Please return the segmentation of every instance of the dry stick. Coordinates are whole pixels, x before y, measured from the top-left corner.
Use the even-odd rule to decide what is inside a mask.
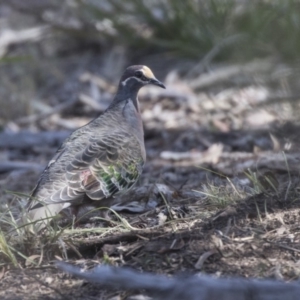
[[[40,114],[33,115],[26,117],[21,118],[15,121],[16,124],[21,125],[25,125],[42,120],[49,117],[54,114],[57,113],[61,112],[63,110],[72,106],[76,103],[77,103],[79,99],[77,97],[71,100],[60,104],[54,107],[51,111]]]
[[[37,132],[33,132],[25,130],[15,133],[8,133],[4,132],[0,133],[0,148],[11,149],[26,149],[36,147],[36,146],[47,145],[48,148],[53,147],[57,148],[59,143],[60,144],[70,135],[70,131],[64,130],[66,131],[53,131]]]
[[[256,108],[260,108],[269,105],[279,104],[285,102],[292,102],[296,103],[299,102],[300,98],[300,95],[285,95],[279,96],[273,95],[275,96],[269,95],[271,96],[267,97],[264,101],[256,103]]]
[[[33,169],[38,171],[42,171],[43,170],[45,166],[43,165],[31,162],[19,161],[9,161],[5,162],[1,162],[0,165],[0,174],[2,173],[11,172],[11,171],[23,169],[24,170],[29,170]]]
[[[272,170],[279,170],[293,172],[298,172],[300,165],[300,153],[286,153],[284,159],[281,153],[276,153],[267,151],[257,154],[241,152],[230,153],[228,152],[217,153],[215,157],[219,158],[216,165],[210,156],[205,156],[203,152],[197,152],[193,153],[187,152],[181,153],[165,151],[161,153],[161,159],[156,159],[151,162],[155,165],[159,165],[166,164],[168,160],[173,160],[172,165],[175,166],[195,166],[195,164],[199,164],[204,162],[213,165],[215,169],[224,174],[229,175],[241,173],[250,168],[261,168],[266,167]],[[287,163],[288,162],[289,167],[287,170]]]
[[[213,46],[211,50],[203,57],[199,63],[198,63],[193,67],[191,69],[186,75],[185,77],[187,78],[191,78],[197,73],[202,73],[206,68],[207,70],[208,66],[213,60],[220,52],[223,48],[233,43],[234,43],[243,38],[245,38],[245,35],[241,34],[237,34],[237,35],[230,36],[226,38],[225,38],[220,42]]]
[[[212,250],[207,251],[200,256],[194,267],[198,270],[201,270],[205,261],[211,256],[219,252],[215,249],[214,249]]]
[[[297,248],[290,247],[286,245],[281,244],[267,240],[268,239],[263,239],[263,241],[268,243],[279,247],[284,249],[300,253],[300,249],[295,249]]]
[[[198,90],[202,88],[208,87],[218,83],[226,81],[231,77],[246,73],[250,74],[258,72],[266,72],[271,69],[273,65],[271,61],[263,60],[257,60],[250,63],[243,65],[235,65],[222,68],[208,74],[203,74],[199,77],[186,83],[193,89]]]
[[[89,106],[94,110],[100,112],[104,111],[106,108],[107,107],[103,105],[91,97],[85,94],[81,93],[79,95],[79,100],[84,104]]]
[[[73,245],[78,248],[80,248],[81,253],[85,249],[90,247],[99,246],[106,244],[106,243],[113,244],[125,241],[128,242],[135,241],[139,239],[142,234],[144,240],[148,238],[154,239],[158,239],[170,233],[170,231],[157,225],[157,226],[152,227],[134,231],[129,231],[122,233],[110,236],[99,237],[95,237],[95,239],[91,239],[87,240],[85,239],[81,240],[73,239]],[[184,230],[179,230],[176,234],[183,238],[190,238],[194,236],[188,231]]]
[[[278,247],[281,248],[291,251],[295,252],[300,253],[300,249],[299,249],[285,245],[275,242],[268,240],[269,239],[262,238],[257,240],[262,241]],[[222,237],[224,237],[232,242],[237,243],[243,243],[248,241],[252,241],[254,238],[254,236],[245,237],[243,238],[231,238],[221,232],[220,232]],[[277,230],[272,230],[275,231]]]
[[[0,37],[0,58],[4,56],[9,46],[12,45],[19,44],[30,41],[37,41],[41,39],[44,35],[45,33],[49,32],[49,26],[40,26],[42,27],[38,27],[27,29],[16,31],[8,29],[5,30],[1,32]]]

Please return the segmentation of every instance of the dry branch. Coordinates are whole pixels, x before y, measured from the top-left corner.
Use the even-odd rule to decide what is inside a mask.
[[[165,151],[160,154],[161,159],[164,161],[172,160],[173,165],[180,166],[199,166],[204,163],[213,165],[215,170],[227,175],[240,174],[250,169],[256,170],[262,168],[273,170],[282,171],[299,172],[300,168],[300,153],[286,153],[282,152],[276,153],[268,151],[259,153],[239,152],[222,152],[221,144],[213,144],[207,151],[201,152],[179,152]],[[152,163],[158,164],[162,164],[162,161],[157,160]]]
[[[188,165],[192,165],[206,163],[210,163],[215,164],[218,162],[223,150],[223,145],[221,144],[212,144],[206,151],[200,152],[192,151],[194,152],[179,152],[165,151],[161,152],[160,156],[162,159],[178,161],[186,161]],[[186,164],[182,163],[181,165],[183,166]]]
[[[235,65],[222,68],[207,74],[203,74],[199,77],[193,80],[188,82],[189,86],[193,89],[197,90],[211,86],[228,80],[229,78],[243,74],[251,74],[259,72],[266,72],[270,71],[273,65],[270,61],[263,60],[265,61],[256,61],[243,65]]]
[[[37,41],[41,39],[48,30],[50,26],[40,26],[42,27],[31,28],[18,31],[14,31],[9,29],[3,30],[0,35],[0,57],[2,57],[6,54],[8,47],[12,45],[19,44],[30,41]]]
[[[51,131],[34,133],[29,131],[21,131],[17,133],[0,133],[0,148],[5,148],[24,149],[32,149],[32,147],[39,146],[43,145],[49,147],[58,147],[69,135],[71,131]]]
[[[238,174],[242,173],[250,169],[256,170],[265,168],[270,170],[285,171],[298,173],[300,168],[300,153],[285,153],[281,152],[277,153],[267,151],[265,152],[255,154],[239,152],[233,153],[223,153],[220,157],[220,161],[214,167],[219,171],[226,175]]]
[[[18,170],[23,169],[23,170],[28,169],[35,169],[39,171],[41,171],[43,170],[45,166],[35,163],[31,162],[15,161],[9,161],[5,162],[0,162],[0,174],[3,173],[10,172],[14,170]]]
[[[179,300],[183,299],[190,300],[210,300],[214,299],[225,300],[282,300],[280,299],[291,300],[298,299],[300,292],[300,285],[297,283],[286,283],[275,281],[264,281],[240,279],[224,279],[214,278],[207,276],[193,276],[185,278],[177,277],[170,278],[165,276],[146,273],[140,273],[136,271],[124,268],[119,268],[108,266],[99,266],[89,271],[84,272],[79,268],[63,262],[58,262],[56,265],[64,271],[90,282],[101,284],[110,288],[117,289],[143,289],[155,296],[156,300]]]
[[[78,102],[79,98],[75,98],[63,103],[61,103],[56,106],[51,110],[40,114],[32,115],[25,117],[19,119],[14,122],[18,124],[19,125],[24,125],[36,122],[42,120],[49,117],[54,114],[58,113],[66,109],[71,107]]]
[[[79,93],[79,98],[80,102],[91,107],[94,111],[102,112],[107,108],[106,104],[105,106],[98,102],[96,100],[89,96],[85,94],[81,93],[80,95]]]

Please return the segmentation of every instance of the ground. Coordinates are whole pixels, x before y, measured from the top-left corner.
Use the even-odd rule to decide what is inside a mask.
[[[19,270],[8,263],[2,264],[0,296],[4,299],[31,299],[33,293],[39,299],[112,299],[117,295],[130,300],[129,295],[143,294],[143,291],[135,292],[107,291],[94,285],[73,278],[57,270],[52,264],[55,259],[66,259],[85,268],[90,268],[100,263],[105,263],[163,274],[192,274],[198,272],[228,277],[235,276],[282,279],[289,280],[297,279],[299,275],[299,180],[298,176],[282,171],[269,171],[259,181],[262,187],[253,181],[254,173],[248,171],[250,175],[225,176],[213,169],[206,171],[208,166],[203,170],[202,166],[178,166],[173,162],[163,163],[155,157],[149,158],[142,177],[137,188],[133,190],[129,197],[136,197],[145,201],[152,199],[156,206],[143,214],[121,213],[121,221],[112,216],[110,221],[94,220],[80,225],[73,230],[67,229],[57,241],[47,242],[43,249],[31,247],[27,250],[21,247],[28,260],[19,259]],[[158,135],[147,141],[149,152],[159,151],[153,143],[162,144]],[[38,172],[34,173],[24,170],[18,181],[29,178],[33,186]],[[157,191],[153,191],[155,183],[161,184],[164,199]],[[170,141],[168,149],[176,149]],[[206,134],[206,138],[215,139],[213,135]],[[38,266],[30,263],[30,256]],[[269,150],[267,155],[273,155]],[[274,185],[269,184],[273,179]],[[124,223],[124,219],[130,224]]]
[[[290,65],[267,58],[243,63],[213,63],[191,77],[189,71],[196,61],[162,56],[157,62],[157,56],[146,55],[133,61],[122,47],[114,45],[100,51],[93,45],[78,46],[72,38],[69,46],[51,37],[36,45],[23,45],[10,50],[35,52],[34,62],[5,66],[0,103],[5,112],[0,112],[0,184],[1,188],[0,293],[1,299],[147,299],[143,291],[111,291],[75,278],[58,270],[53,263],[57,260],[65,260],[87,269],[99,264],[109,264],[162,274],[184,276],[201,272],[215,276],[269,278],[289,281],[298,279],[300,267],[300,219],[299,137],[297,79],[289,77]],[[159,79],[165,83],[167,90],[160,90],[155,87],[145,87],[139,94],[144,125],[147,161],[142,175],[134,189],[120,199],[121,203],[133,202],[136,207],[143,208],[143,212],[106,212],[104,219],[100,209],[74,225],[65,226],[64,230],[39,233],[33,236],[21,230],[12,230],[14,221],[26,206],[26,197],[34,186],[41,172],[68,134],[103,112],[112,99],[118,79],[124,67],[131,63],[149,65]],[[54,51],[57,56],[54,60],[49,52]],[[56,49],[49,51],[47,43]]]

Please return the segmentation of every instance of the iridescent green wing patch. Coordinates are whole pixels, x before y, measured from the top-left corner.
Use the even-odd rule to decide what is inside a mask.
[[[132,163],[128,166],[123,167],[119,165],[111,166],[101,169],[96,176],[101,183],[103,191],[106,196],[111,196],[117,192],[129,189],[137,180],[141,172],[142,167],[139,162],[138,164]]]
[[[101,139],[92,138],[86,148],[81,152],[77,153],[73,159],[66,168],[66,177],[69,187],[75,190],[86,193],[89,197],[95,200],[99,200],[105,197],[109,197],[120,191],[125,191],[131,187],[136,181],[141,173],[144,162],[142,156],[141,146],[136,137],[128,133],[119,132],[101,138]]]

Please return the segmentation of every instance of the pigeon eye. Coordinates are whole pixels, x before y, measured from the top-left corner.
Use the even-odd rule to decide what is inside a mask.
[[[136,71],[135,74],[136,77],[141,78],[143,77],[143,72],[141,71]]]

